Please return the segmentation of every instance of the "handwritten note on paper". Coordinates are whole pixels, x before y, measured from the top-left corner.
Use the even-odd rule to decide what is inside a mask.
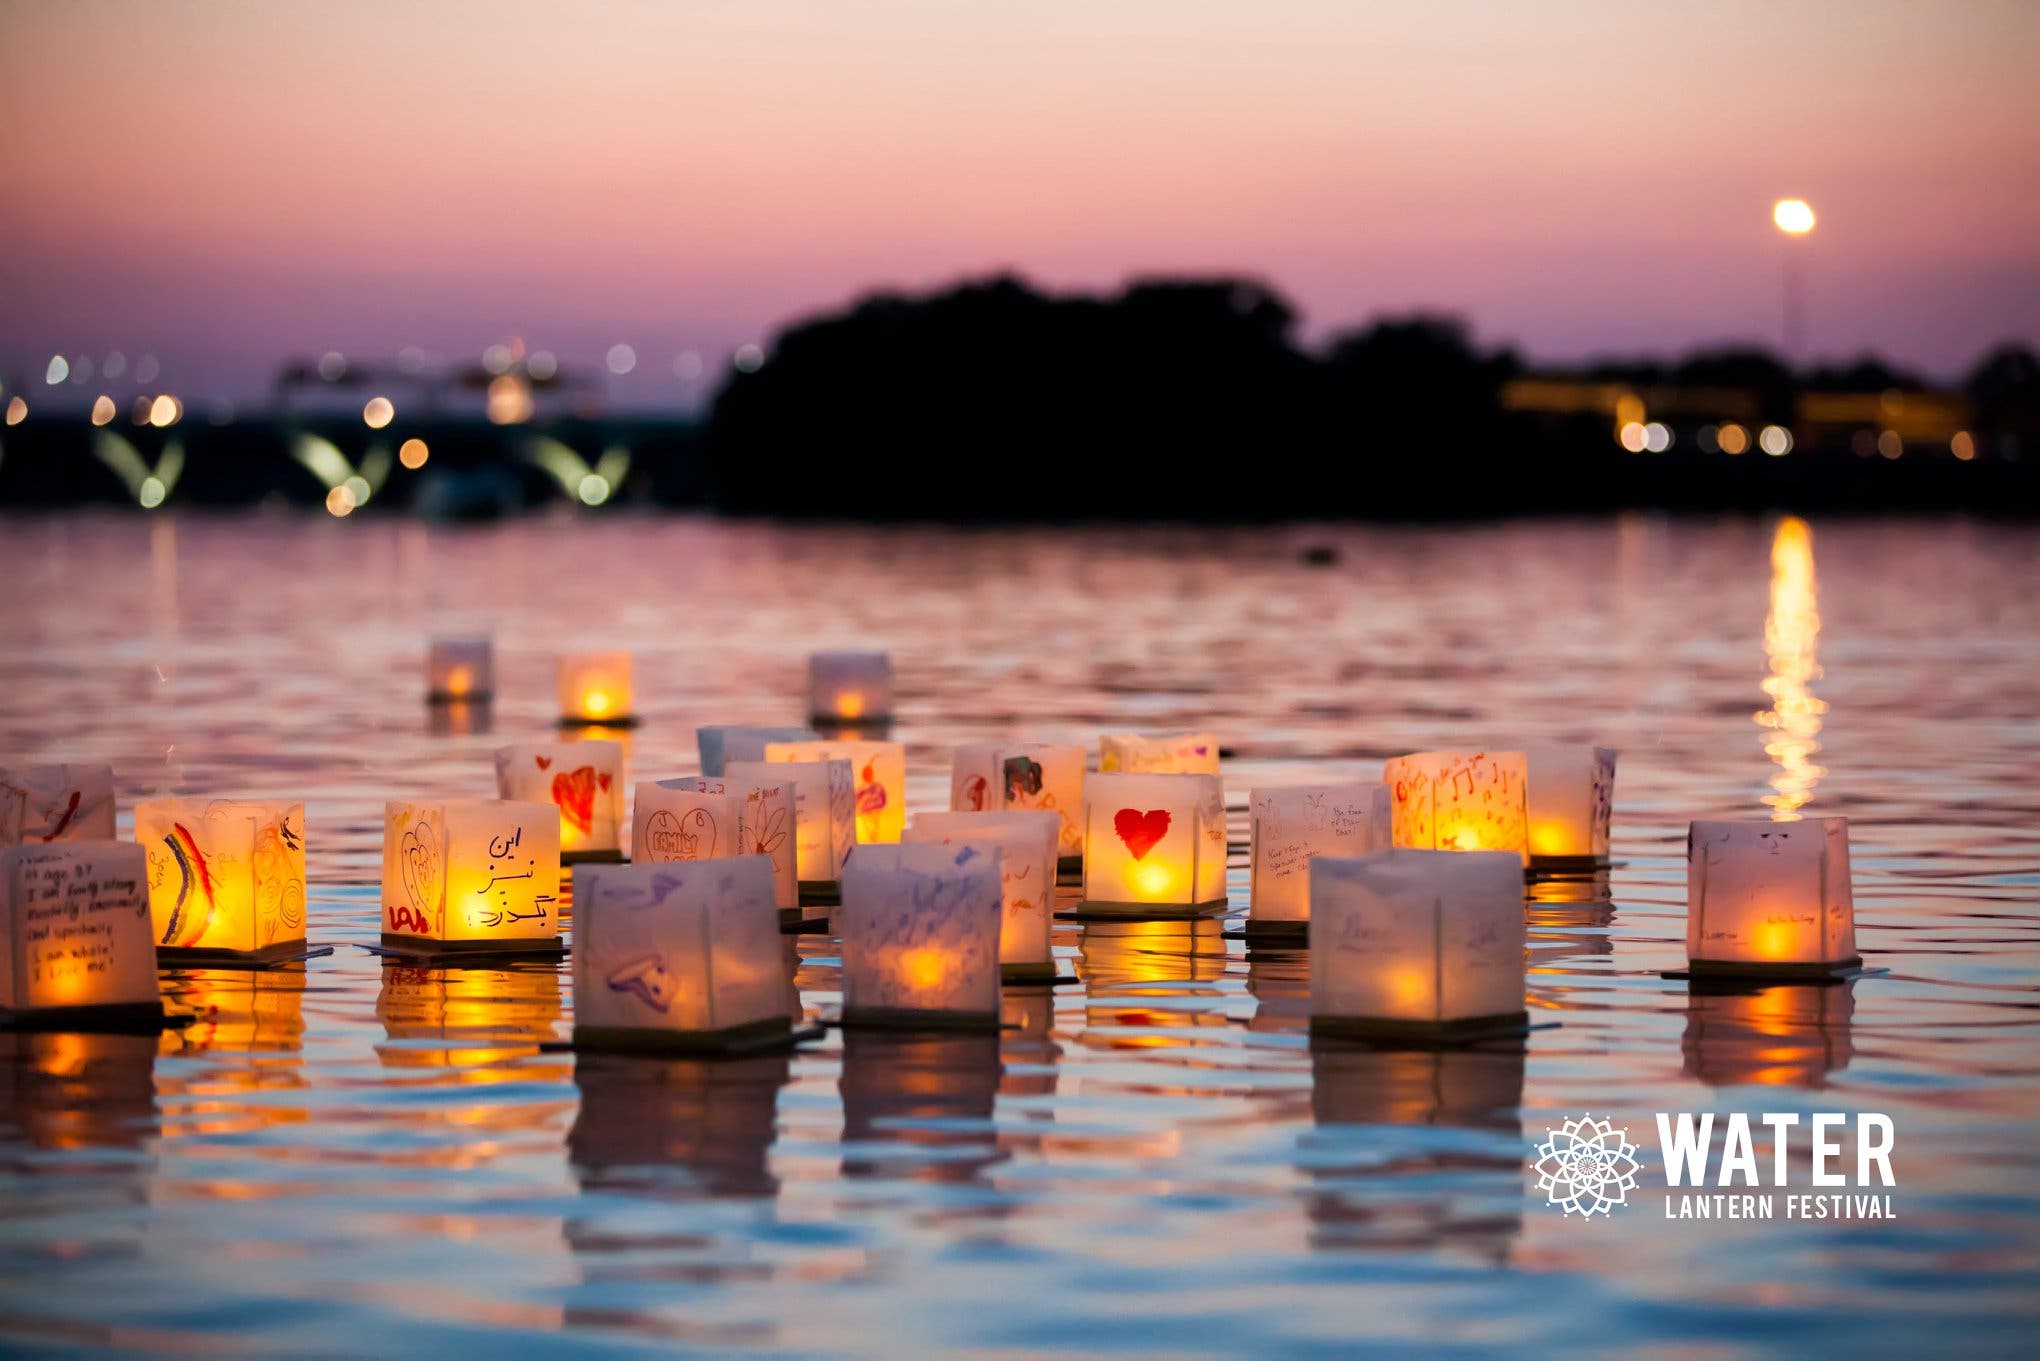
[[[154,951],[151,942],[144,852],[138,844],[73,842],[8,851],[3,873],[9,882],[9,933],[12,938],[16,1005],[33,1008],[148,1002],[156,1000]]]
[[[1252,880],[1251,918],[1257,921],[1305,921],[1309,914],[1309,874],[1312,856],[1356,856],[1387,849],[1388,839],[1381,828],[1388,797],[1386,788],[1358,784],[1254,791],[1250,797]]]

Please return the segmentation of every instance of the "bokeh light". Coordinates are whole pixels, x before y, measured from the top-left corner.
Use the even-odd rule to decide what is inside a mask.
[[[399,462],[407,469],[415,470],[424,466],[429,458],[429,449],[425,441],[419,438],[414,437],[405,440],[399,448]]]
[[[1773,220],[1779,230],[1789,235],[1797,236],[1806,234],[1814,228],[1816,220],[1813,210],[1804,199],[1788,198],[1776,201],[1773,210]]]
[[[382,429],[388,426],[394,418],[394,405],[387,397],[378,395],[370,398],[365,404],[363,410],[363,421],[370,429]]]
[[[1793,440],[1789,431],[1778,425],[1766,425],[1760,432],[1758,438],[1759,447],[1767,454],[1776,457],[1783,456],[1789,453],[1793,447]]]

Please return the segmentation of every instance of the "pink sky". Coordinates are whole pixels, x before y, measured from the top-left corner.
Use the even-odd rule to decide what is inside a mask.
[[[625,340],[644,357],[618,394],[638,401],[683,397],[672,358],[690,348],[716,367],[732,347],[874,286],[923,286],[1008,267],[1055,287],[1107,287],[1142,272],[1235,271],[1263,277],[1298,304],[1313,337],[1384,311],[1444,308],[1541,359],[1777,337],[1782,243],[1767,219],[1774,197],[1806,196],[1821,216],[1806,253],[1813,354],[1877,351],[1941,374],[1957,372],[1993,341],[2040,331],[2040,5],[1999,2],[1422,3],[1037,0],[1024,6],[929,3],[71,3],[0,0],[0,377],[39,379],[49,354],[158,353],[166,382],[195,394],[259,392],[282,356],[334,349],[376,357],[410,343],[464,360],[511,334],[585,364]]]

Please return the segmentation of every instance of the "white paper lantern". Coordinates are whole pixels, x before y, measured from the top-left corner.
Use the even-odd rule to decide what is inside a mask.
[[[576,1047],[667,1051],[725,1048],[788,1035],[792,1026],[770,860],[756,855],[714,860],[590,868],[576,873],[574,973]]]
[[[1386,762],[1383,778],[1392,795],[1392,837],[1397,848],[1460,851],[1512,851],[1527,865],[1527,763],[1523,752],[1423,752],[1398,757]]]
[[[697,738],[700,767],[704,776],[713,778],[723,776],[728,761],[763,761],[768,743],[820,740],[819,734],[805,727],[772,727],[729,725],[714,725],[697,728]]]
[[[0,1024],[39,1024],[48,1019],[99,1016],[144,1022],[162,1017],[149,909],[146,855],[139,845],[108,840],[67,840],[0,849]]]
[[[1853,902],[1846,818],[1831,817],[1783,821],[1699,821],[1691,824],[1688,842],[1688,954],[1693,973],[1788,977],[1831,975],[1861,965],[1854,934]]]
[[[1589,870],[1607,865],[1616,755],[1614,749],[1588,746],[1544,745],[1526,747],[1528,848],[1532,867],[1551,870]]]
[[[292,802],[173,799],[141,803],[136,810],[136,838],[146,851],[154,934],[160,955],[169,960],[184,955],[271,958],[300,954],[305,941],[304,805]]]
[[[850,762],[854,783],[854,834],[857,844],[898,843],[906,822],[905,773],[905,749],[903,743],[884,741],[770,742],[766,748],[766,762],[809,762],[842,759]]]
[[[560,816],[552,802],[463,800],[440,803],[391,803],[386,805],[382,881],[384,945],[423,952],[555,952],[559,949]]]
[[[1107,734],[1100,737],[1100,771],[1106,773],[1158,773],[1220,775],[1220,746],[1214,734],[1207,732],[1186,732],[1167,734]]]
[[[731,787],[760,788],[791,787],[796,872],[801,894],[810,898],[830,899],[835,895],[844,864],[855,844],[855,787],[850,761],[840,760],[802,762],[728,762],[725,767],[725,783]]]
[[[891,720],[893,703],[892,671],[888,654],[881,652],[838,651],[813,653],[809,660],[810,714],[817,723],[873,724]]]
[[[49,843],[73,840],[102,841],[114,839],[116,807],[113,774],[110,766],[41,764],[0,767],[0,845]]]
[[[1313,856],[1359,856],[1390,849],[1390,795],[1385,785],[1347,784],[1256,790],[1250,793],[1251,899],[1247,929],[1250,934],[1302,934],[1309,920],[1309,871]]]
[[[1312,863],[1310,945],[1312,1031],[1373,1036],[1445,1036],[1518,1028],[1527,1023],[1521,859],[1510,852],[1393,851],[1359,858],[1321,857]]]
[[[921,813],[911,821],[903,838],[906,843],[936,843],[998,857],[1002,875],[1003,911],[1000,940],[1000,957],[1004,979],[1011,981],[1052,980],[1056,975],[1050,944],[1061,820],[1053,810],[1036,811]]]
[[[558,699],[561,722],[567,724],[627,724],[634,721],[631,655],[626,652],[570,654],[559,658],[557,677]]]
[[[1082,788],[1085,771],[1085,750],[1078,745],[1017,742],[960,743],[953,752],[950,808],[960,812],[1036,810],[1053,810],[1060,816],[1059,857],[1071,868],[1078,867],[1083,853]]]
[[[431,641],[427,664],[428,698],[434,702],[487,701],[493,695],[493,665],[492,642],[488,637],[465,637],[461,638],[437,638]]]
[[[663,863],[754,855],[766,857],[772,863],[776,906],[796,910],[798,899],[793,792],[789,782],[760,787],[732,786],[723,778],[687,777],[637,784],[633,807],[632,862]]]
[[[842,873],[843,904],[838,916],[842,940],[843,1016],[844,1024],[997,1025],[1001,978],[999,955],[1003,894],[1000,860],[966,848],[916,844],[859,847]]]
[[[500,799],[519,802],[551,802],[559,810],[561,855],[564,863],[622,859],[621,834],[623,806],[623,747],[618,741],[602,739],[514,744],[498,749],[495,755]]]
[[[1092,774],[1084,782],[1086,839],[1081,912],[1141,916],[1194,916],[1222,909],[1226,902],[1225,866],[1226,850],[1223,798],[1219,778],[1203,774]]]

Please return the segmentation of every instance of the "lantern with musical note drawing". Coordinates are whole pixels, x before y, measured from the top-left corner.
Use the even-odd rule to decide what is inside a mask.
[[[1104,773],[1156,773],[1220,775],[1220,748],[1216,737],[1207,731],[1164,734],[1108,734],[1101,736],[1099,770]]]
[[[894,685],[888,653],[865,651],[827,651],[811,654],[809,661],[809,713],[817,723],[876,724],[891,720]]]
[[[558,808],[551,802],[462,800],[439,803],[391,803],[386,805],[382,872],[383,944],[393,949],[421,953],[558,953],[560,946],[560,821]]]
[[[561,723],[569,725],[627,725],[634,722],[631,656],[626,652],[569,654],[559,659],[557,677],[558,699]]]
[[[431,640],[427,663],[428,699],[436,703],[489,700],[493,693],[493,665],[492,642],[488,637],[444,637]]]
[[[775,727],[732,725],[713,725],[697,728],[699,762],[703,777],[720,778],[728,761],[764,761],[766,745],[773,742],[819,740],[819,734],[806,727]]]
[[[108,765],[41,764],[0,767],[0,846],[81,840],[100,841],[114,839],[116,806],[113,773]]]
[[[905,824],[905,747],[900,742],[850,740],[834,741],[778,742],[766,744],[766,762],[806,762],[840,759],[849,760],[854,776],[855,823],[854,834],[857,844],[898,843]]]
[[[1607,867],[1616,753],[1613,749],[1581,745],[1535,745],[1526,747],[1528,849],[1532,868],[1549,872],[1585,872]]]
[[[1079,745],[1020,742],[959,743],[953,750],[950,809],[959,812],[1032,810],[1043,809],[1057,811],[1060,823],[1058,855],[1066,868],[1079,867],[1083,851],[1082,788],[1085,771],[1085,750]]]
[[[623,748],[618,741],[598,739],[515,744],[498,749],[495,755],[499,798],[511,801],[552,802],[559,810],[562,863],[622,859],[621,834],[623,802]]]
[[[146,852],[153,928],[161,960],[191,962],[214,957],[262,960],[298,957],[305,949],[304,805],[292,802],[173,799],[141,803],[136,810],[136,837]]]
[[[810,901],[833,901],[837,893],[842,869],[855,843],[855,803],[854,778],[849,760],[800,762],[728,762],[725,767],[725,786],[758,789],[777,787],[791,789],[792,829],[798,887],[801,897]]]
[[[839,913],[843,977],[843,1024],[996,1027],[999,1022],[1001,971],[999,962],[1003,891],[999,857],[966,845],[911,844],[859,846],[843,871],[843,903]]]
[[[1392,837],[1396,848],[1454,851],[1512,851],[1527,865],[1527,764],[1523,752],[1421,752],[1394,758],[1386,762],[1383,779],[1391,791]]]
[[[1208,774],[1091,774],[1084,782],[1086,840],[1080,913],[1140,916],[1195,916],[1217,911],[1226,906],[1224,809],[1220,779]]]
[[[1855,940],[1851,875],[1846,818],[1827,817],[1780,821],[1697,821],[1691,824],[1688,841],[1688,951],[1693,975],[1805,978],[1831,977],[1861,966]]]
[[[922,813],[915,816],[904,833],[904,843],[934,843],[956,847],[971,847],[988,856],[996,854],[1001,865],[1003,906],[999,951],[1003,978],[1007,981],[1045,981],[1056,977],[1050,942],[1061,819],[1052,809],[1027,811]]]
[[[1521,858],[1508,851],[1452,852],[1400,849],[1362,857],[1318,857],[1310,870],[1310,989],[1313,1032],[1381,1038],[1450,1038],[1519,1031],[1527,1024]]]
[[[97,1021],[145,1024],[161,1020],[156,957],[152,939],[145,853],[140,845],[110,840],[66,840],[0,849],[0,1027],[36,1026],[54,1022],[90,1025]]]
[[[1303,937],[1308,927],[1310,867],[1315,856],[1362,856],[1390,848],[1390,795],[1385,785],[1347,784],[1257,790],[1250,792],[1251,897],[1246,930],[1249,935]]]

